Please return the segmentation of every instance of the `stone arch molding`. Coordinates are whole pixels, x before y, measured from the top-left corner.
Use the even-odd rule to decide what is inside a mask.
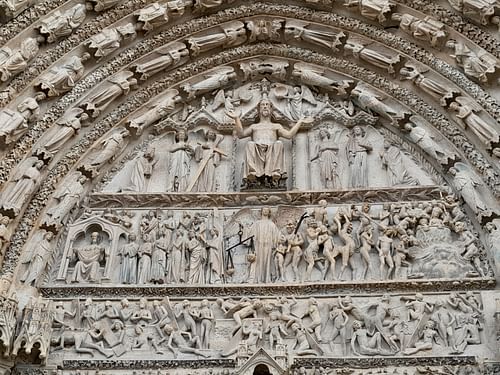
[[[424,2],[360,1],[298,1],[288,5],[273,2],[201,1],[133,2],[118,3],[113,1],[41,3],[11,10],[4,17],[14,16],[3,28],[11,38],[2,40],[5,60],[0,62],[4,127],[1,148],[2,272],[6,293],[20,287],[20,308],[41,290],[53,299],[75,296],[78,288],[89,295],[107,296],[97,284],[102,280],[112,289],[124,284],[120,250],[132,242],[129,235],[140,225],[139,216],[154,208],[150,221],[168,218],[182,223],[183,212],[201,209],[198,219],[216,229],[205,239],[217,241],[226,249],[234,245],[221,237],[246,220],[258,221],[257,210],[263,206],[273,206],[274,219],[284,228],[286,219],[300,221],[299,211],[318,215],[323,204],[329,225],[343,226],[341,205],[370,202],[372,212],[381,220],[385,208],[398,201],[425,202],[443,199],[438,217],[428,217],[436,223],[454,220],[442,241],[466,241],[467,236],[477,236],[477,248],[463,247],[452,271],[431,271],[412,258],[410,270],[395,271],[380,264],[380,276],[365,280],[341,261],[331,272],[305,269],[307,282],[329,281],[362,291],[355,281],[365,281],[370,288],[394,290],[422,288],[443,292],[455,288],[456,280],[477,290],[494,288],[498,257],[493,246],[498,224],[500,129],[498,122],[498,42],[493,31],[498,24],[498,7],[474,8],[475,1],[454,8],[445,1],[435,7]],[[240,245],[219,271],[203,271],[212,297],[217,295],[221,275],[242,274],[234,279],[234,291],[243,291],[242,268],[255,283],[270,284],[269,290],[278,290],[295,276],[293,270],[261,279],[253,264],[251,247]],[[263,119],[259,104],[268,100],[272,119],[285,137],[272,152],[253,147],[243,133]],[[104,221],[107,228],[110,252],[102,242],[73,245],[70,231],[86,221]],[[277,160],[271,171],[255,172],[249,164],[259,164],[257,151]],[[86,263],[75,248],[94,253],[98,260]],[[33,321],[36,300],[24,312],[27,321]],[[16,348],[11,331],[3,345]],[[443,245],[438,250],[447,256],[457,251]],[[151,278],[141,284],[166,283],[162,278]],[[235,131],[235,116],[241,118],[243,131]],[[307,341],[316,354],[326,349],[321,346]],[[384,232],[384,222],[375,229],[378,241]],[[386,237],[402,239],[395,228]],[[183,290],[197,296],[196,290],[184,284]],[[15,311],[16,298],[6,297]],[[21,332],[24,341],[30,341],[29,332]],[[67,273],[58,265],[67,261]],[[205,284],[191,278],[187,284]],[[251,334],[239,338],[248,344]],[[154,241],[166,238],[155,232]],[[13,8],[28,5],[17,1]],[[140,287],[131,293],[138,297]],[[356,160],[355,152],[365,155]]]

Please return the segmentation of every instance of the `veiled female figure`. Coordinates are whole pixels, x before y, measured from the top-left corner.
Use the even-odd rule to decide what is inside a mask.
[[[138,252],[139,256],[138,271],[138,275],[137,284],[145,284],[151,281],[151,257],[153,249],[153,243],[149,236],[143,236],[144,243],[140,247]]]
[[[186,233],[182,228],[178,228],[175,241],[173,242],[167,267],[167,273],[170,283],[179,283],[185,281],[184,274],[185,264],[184,260],[186,247]]]
[[[168,249],[169,243],[169,239],[166,238],[165,232],[161,232],[160,237],[156,242],[152,253],[151,264],[151,271],[150,278],[152,282],[161,284],[165,282],[166,266],[166,254]]]

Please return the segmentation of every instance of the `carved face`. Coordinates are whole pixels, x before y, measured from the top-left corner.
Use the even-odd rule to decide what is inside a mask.
[[[271,104],[269,101],[265,100],[262,100],[259,105],[260,115],[266,117],[270,116],[271,112]]]

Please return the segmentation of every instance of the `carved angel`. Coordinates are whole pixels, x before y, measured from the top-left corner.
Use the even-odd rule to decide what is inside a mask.
[[[253,80],[260,76],[268,77],[267,76],[280,80],[284,80],[287,74],[286,70],[289,65],[287,61],[269,58],[264,60],[256,59],[240,63],[240,68],[244,74],[244,80]]]
[[[457,113],[455,115],[461,125],[462,124],[466,129],[468,128],[477,136],[480,141],[488,147],[495,145],[499,145],[500,139],[500,135],[493,125],[488,123],[475,113],[483,110],[474,100],[464,96],[460,96],[454,100],[456,101],[450,104],[449,109]]]
[[[113,132],[106,138],[99,142],[99,147],[97,150],[93,150],[91,160],[87,163],[88,169],[98,169],[108,162],[115,159],[124,149],[128,142],[127,138],[130,134],[128,130],[123,128],[119,128]]]
[[[498,67],[498,60],[492,56],[485,53],[480,56],[463,43],[454,40],[450,40],[446,42],[446,47],[454,49],[454,54],[450,57],[455,58],[457,65],[463,69],[466,75],[477,80],[481,83],[487,83],[489,74],[493,75]]]
[[[130,90],[134,89],[137,84],[137,80],[133,77],[133,73],[130,71],[120,71],[112,76],[104,82],[104,85],[101,85],[96,93],[92,94],[85,98],[83,102],[79,106],[89,112],[93,118],[97,117],[115,100],[120,96],[129,94]]]
[[[372,20],[376,20],[380,23],[384,23],[390,16],[390,15],[397,4],[391,0],[346,0],[344,5],[348,7],[359,7],[360,14],[365,17]]]
[[[292,76],[296,78],[306,85],[316,86],[327,90],[336,92],[340,95],[344,95],[347,93],[347,89],[350,88],[353,82],[352,80],[335,80],[327,77],[327,71],[323,69],[313,65],[302,63],[296,63],[292,72]]]
[[[394,117],[399,113],[390,107],[382,102],[383,97],[375,94],[371,92],[366,88],[358,84],[351,92],[351,97],[358,106],[362,109],[367,111],[371,113],[375,113],[388,120],[392,122],[396,121]]]
[[[286,103],[282,106],[284,107],[279,109],[291,120],[298,120],[304,117],[311,116],[310,109],[316,107],[318,103],[310,89],[305,85],[291,87],[291,86],[280,84],[276,84],[273,88],[273,92],[276,97]]]
[[[46,231],[38,232],[33,238],[32,245],[23,252],[20,262],[27,265],[27,268],[20,280],[27,285],[31,285],[37,283],[39,278],[45,269],[48,261],[52,253],[53,244],[51,242],[54,236],[52,232]]]
[[[168,8],[166,4],[157,2],[148,5],[141,9],[137,13],[137,22],[140,28],[145,31],[149,32],[160,26],[164,25],[169,22],[168,13]]]
[[[137,74],[141,74],[140,80],[145,80],[157,73],[166,69],[177,65],[185,58],[189,58],[189,51],[184,43],[174,42],[155,50],[153,56],[148,56],[148,59],[143,62],[137,64],[133,68]],[[156,57],[152,57],[155,55],[160,55]]]
[[[339,146],[337,137],[332,135],[327,129],[320,129],[319,134],[318,132],[319,139],[316,145],[316,148],[311,161],[317,160],[319,164],[321,181],[323,189],[337,189],[341,187],[341,185],[338,173],[338,155],[337,157]]]
[[[444,24],[428,16],[423,19],[420,18],[407,13],[403,14],[395,13],[391,16],[393,20],[400,22],[400,29],[416,38],[414,39],[423,40],[429,42],[432,47],[441,48],[445,41],[447,34],[444,28]]]
[[[461,13],[465,16],[481,24],[486,26],[490,24],[500,24],[500,17],[495,16],[496,12],[500,7],[499,1],[495,0],[448,0],[448,3],[457,11]]]
[[[23,71],[27,68],[28,64],[37,54],[39,50],[39,39],[27,38],[22,41],[20,48],[15,50],[5,46],[0,49],[0,68],[1,80],[4,82],[8,80],[12,77]]]
[[[189,183],[190,171],[190,163],[191,159],[194,154],[194,149],[192,145],[188,143],[188,139],[187,132],[183,129],[179,129],[175,134],[175,143],[169,150],[170,155],[169,168],[169,179],[167,191],[180,192],[186,191]]]
[[[109,9],[120,3],[121,0],[87,0],[87,8],[89,8],[97,12],[101,12],[105,10]]]
[[[262,41],[268,40],[275,41],[280,41],[280,35],[279,30],[281,29],[283,21],[279,19],[253,19],[246,22],[247,29],[250,31],[249,42]]]
[[[169,89],[154,99],[146,105],[147,111],[136,117],[131,119],[129,123],[129,128],[136,129],[136,134],[141,135],[144,129],[170,114],[175,110],[177,104],[182,101],[178,91],[174,89]]]
[[[202,93],[222,88],[232,81],[236,79],[237,76],[233,67],[227,66],[219,67],[202,76],[206,79],[195,83],[187,83],[182,86],[182,88],[188,95],[188,99],[192,99]]]
[[[483,200],[478,190],[483,184],[475,175],[471,173],[469,167],[463,163],[459,162],[455,163],[454,167],[450,168],[449,172],[453,177],[453,185],[459,192],[464,200],[474,213],[478,214],[482,211],[488,211],[488,206]]]
[[[350,174],[349,176],[350,180],[349,187],[367,187],[368,183],[367,154],[373,150],[373,145],[369,140],[364,129],[359,126],[354,126],[349,135],[349,139],[346,146],[346,151],[348,159]]]
[[[41,20],[41,25],[37,27],[41,35],[45,37],[48,43],[56,42],[56,40],[70,35],[74,30],[82,25],[86,16],[86,8],[84,4],[76,4],[75,6],[63,12],[57,10],[51,15]]]
[[[39,160],[35,157],[30,157],[22,162],[18,165],[10,180],[3,191],[0,195],[0,205],[3,210],[12,211],[17,215],[28,198],[34,191],[42,173],[40,172],[44,165],[43,161]]]
[[[366,47],[374,42],[357,39],[350,38],[344,46],[344,50],[346,54],[350,53],[354,58],[362,60],[372,65],[380,68],[387,71],[390,74],[395,74],[395,66],[401,62],[401,58],[399,54],[393,55],[389,55],[379,52],[375,49],[369,48]]]
[[[443,147],[437,143],[432,135],[428,133],[426,129],[413,123],[409,122],[404,125],[404,129],[408,134],[408,138],[414,143],[418,146],[430,156],[440,163],[445,161],[447,155],[443,151]]]

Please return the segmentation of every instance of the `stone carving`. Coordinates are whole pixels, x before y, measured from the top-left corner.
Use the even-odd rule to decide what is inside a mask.
[[[282,27],[283,20],[277,19],[253,19],[246,22],[246,28],[250,31],[250,35],[248,39],[249,42],[264,41],[280,41],[280,31]]]
[[[120,274],[120,281],[124,284],[137,284],[137,261],[139,246],[136,241],[136,235],[132,233],[128,237],[128,243],[122,247],[118,255],[119,255],[121,259]]]
[[[384,98],[380,96],[374,94],[367,88],[362,85],[358,84],[350,93],[351,97],[358,106],[367,111],[378,114],[383,118],[388,120],[393,124],[396,120],[397,112],[389,106],[382,102]]]
[[[464,0],[460,1],[454,0],[448,0],[448,3],[457,11],[461,13],[466,17],[471,19],[476,22],[486,26],[490,24],[494,24],[498,25],[500,23],[500,19],[496,14],[500,8],[499,4],[495,1],[489,0]]]
[[[86,176],[77,176],[71,180],[71,179],[58,190],[54,193],[53,198],[58,202],[48,210],[42,220],[42,225],[48,228],[52,227],[57,230],[61,229],[71,211],[80,201],[83,198],[84,186],[87,180]]]
[[[286,69],[289,65],[288,63],[275,59],[270,58],[266,59],[253,59],[247,62],[240,63],[240,68],[244,74],[244,80],[254,80],[261,77],[270,77],[276,79],[281,80],[285,79],[287,73]],[[230,110],[227,107],[226,110]]]
[[[148,5],[141,9],[137,13],[137,22],[138,28],[147,32],[151,32],[155,29],[160,27],[168,23],[169,19],[168,14],[168,7],[166,3],[162,2],[155,2]]]
[[[86,0],[86,5],[88,10],[93,10],[97,12],[101,12],[109,9],[113,7],[118,4],[119,4],[120,0]]]
[[[346,41],[344,48],[345,55],[351,55],[355,58],[386,71],[391,75],[395,75],[397,66],[401,63],[401,58],[399,54],[391,55],[382,53],[375,49],[366,47],[373,42],[351,38]]]
[[[28,98],[22,101],[17,107],[17,111],[6,108],[0,111],[0,138],[3,144],[9,144],[13,142],[27,131],[28,125],[38,119],[40,114],[40,110],[38,102],[44,99],[46,95],[39,93],[33,98]]]
[[[198,11],[202,12],[206,10],[210,10],[212,8],[218,7],[224,3],[223,0],[195,0],[194,5],[194,9]],[[233,0],[228,0],[227,3],[229,4],[235,1]]]
[[[263,99],[259,104],[259,112],[260,118],[259,122],[244,129],[240,117],[234,113],[227,114],[234,119],[236,128],[237,136],[241,138],[247,137],[251,137],[252,141],[247,142],[245,149],[245,169],[243,179],[243,184],[249,186],[257,184],[263,186],[268,185],[278,187],[281,180],[286,180],[284,148],[282,142],[278,140],[278,137],[289,139],[293,138],[298,131],[301,125],[311,123],[313,118],[304,118],[299,120],[291,129],[287,130],[280,125],[271,121],[271,113],[272,105],[269,100]]]
[[[140,74],[140,79],[145,80],[158,73],[168,68],[177,66],[188,60],[189,56],[189,51],[184,43],[174,42],[155,50],[153,55],[158,55],[157,57],[153,57],[148,59],[143,62],[140,62],[132,67],[136,74]]]
[[[454,50],[454,53],[450,56],[454,58],[458,66],[462,68],[467,76],[478,81],[482,84],[489,83],[489,75],[494,75],[498,67],[497,59],[486,53],[479,54],[471,50],[468,46],[461,42],[453,40],[446,41],[446,46]]]
[[[44,165],[43,161],[36,159],[38,158],[31,157],[22,162],[12,176],[10,182],[5,187],[0,196],[0,206],[4,212],[10,217],[13,217],[19,213],[26,201],[36,189],[39,180],[41,176],[41,170]]]
[[[190,166],[190,161],[195,152],[193,146],[188,143],[187,134],[185,130],[181,129],[175,133],[175,144],[169,149],[170,154],[171,152],[169,170],[169,181],[167,190],[177,192],[187,190],[189,182]]]
[[[83,63],[90,58],[90,54],[86,52],[79,56],[74,56],[70,58],[64,63],[58,66],[54,66],[35,80],[34,85],[35,89],[43,93],[48,97],[59,96],[66,92],[71,90],[75,85],[84,75],[84,67]]]
[[[72,282],[99,282],[101,278],[100,270],[101,262],[108,263],[109,253],[108,249],[103,246],[99,243],[99,232],[92,232],[90,236],[90,240],[88,244],[80,248],[76,248],[72,249],[73,257],[76,258],[76,262],[73,274],[70,280]]]
[[[179,96],[179,92],[175,89],[167,90],[167,91],[146,105],[147,111],[138,116],[131,119],[129,123],[129,128],[134,129],[137,135],[143,134],[144,129],[155,123],[172,112],[173,112],[177,104],[181,102],[182,98]]]
[[[326,48],[334,52],[339,52],[346,39],[346,35],[342,32],[336,32],[328,28],[322,27],[298,20],[287,20],[284,27],[285,29],[285,37],[289,40],[296,40],[317,45],[323,48]]]
[[[45,361],[48,355],[50,347],[50,339],[52,332],[52,323],[53,319],[52,300],[45,300],[41,298],[36,299],[32,298],[24,309],[22,324],[13,345],[12,355],[16,356],[21,349],[24,352],[29,356],[31,354],[38,354],[38,359]],[[36,348],[38,350],[32,350]]]
[[[433,47],[438,49],[442,48],[447,37],[444,24],[428,16],[423,19],[406,13],[404,14],[394,13],[391,18],[399,23],[399,28],[412,36],[416,39],[426,41]]]
[[[158,160],[155,155],[155,151],[154,147],[148,147],[148,149],[143,153],[134,161],[132,169],[129,180],[129,184],[121,190],[126,191],[142,192],[147,191],[147,187],[153,173],[153,169],[157,164]]]
[[[234,47],[239,45],[246,41],[247,37],[244,23],[240,21],[233,21],[220,26],[221,31],[217,32],[213,31],[209,34],[201,36],[195,36],[188,39],[187,42],[193,56],[196,56],[200,54],[216,48],[225,48]]]
[[[35,149],[35,154],[42,156],[46,158],[50,158],[62,149],[70,139],[74,137],[83,127],[88,126],[90,117],[80,108],[72,108],[66,112],[64,116],[57,120],[53,126],[44,134],[38,144],[39,146]]]
[[[105,81],[104,87],[100,87],[94,94],[87,96],[79,106],[82,108],[94,118],[99,116],[112,102],[121,96],[125,96],[129,94],[131,90],[135,89],[138,81],[133,77],[133,73],[129,71],[120,71]]]
[[[430,156],[434,159],[442,164],[447,165],[447,159],[449,158],[453,159],[455,157],[442,151],[445,150],[437,143],[432,135],[428,133],[426,129],[414,123],[409,122],[404,125],[404,131],[407,132],[409,139],[423,150]]]
[[[99,169],[112,160],[114,160],[121,152],[128,142],[127,137],[129,137],[130,133],[127,129],[119,128],[112,132],[109,137],[102,140],[99,144],[99,149],[94,151],[94,156],[91,156],[89,161],[84,164],[79,170],[84,174],[89,171],[91,172],[91,177],[95,174],[99,172]]]
[[[450,168],[449,172],[453,177],[453,184],[468,205],[474,213],[478,214],[484,211],[488,211],[489,209],[487,204],[483,200],[477,188],[483,185],[481,181],[477,179],[477,177],[473,175],[465,164],[461,163],[455,163],[454,167]]]
[[[460,124],[474,133],[481,142],[489,148],[499,147],[500,143],[500,133],[495,129],[494,125],[489,123],[481,118],[481,117],[475,113],[483,110],[480,107],[468,97],[460,96],[454,100],[456,101],[450,104],[450,110],[456,112],[455,115]]]
[[[53,245],[51,242],[54,237],[53,233],[49,231],[45,231],[37,234],[41,237],[39,242],[25,253],[21,262],[23,264],[27,264],[27,268],[20,280],[27,285],[36,285],[39,281],[39,279],[46,267],[49,259],[52,254]]]
[[[407,62],[403,68],[399,72],[402,80],[409,80],[413,82],[413,84],[434,98],[439,101],[440,105],[447,108],[453,100],[460,95],[461,92],[448,85],[427,77],[423,74],[429,70],[427,68],[419,67],[409,62]]]
[[[352,88],[353,80],[336,80],[328,77],[326,73],[325,69],[310,64],[300,63],[296,63],[293,68],[292,75],[306,85],[316,86],[331,91],[335,91],[339,95],[345,95]]]
[[[228,156],[225,152],[218,147],[223,138],[223,136],[214,132],[211,130],[206,130],[204,136],[206,141],[202,143],[198,143],[194,150],[194,155],[195,159],[199,164],[197,171],[191,180],[186,190],[189,192],[191,190],[203,192],[210,192],[215,191],[215,178],[216,169],[220,162],[221,157]]]
[[[372,144],[367,140],[366,131],[356,125],[352,130],[350,136],[348,144],[347,142],[346,151],[348,156],[350,172],[350,187],[364,187],[368,185],[367,174],[367,153],[372,152]]]
[[[404,165],[402,158],[402,154],[400,149],[386,141],[385,140],[384,147],[384,151],[380,155],[381,160],[384,167],[387,171],[389,179],[389,181],[392,186],[403,185],[418,185],[418,180],[414,178]]]
[[[26,9],[36,3],[34,0],[3,0],[0,4],[0,11],[2,22],[5,23],[8,19],[16,17],[18,15]]]
[[[13,50],[6,46],[0,48],[0,79],[4,82],[9,80],[14,76],[25,70],[29,64],[37,54],[39,50],[39,43],[42,41],[38,38],[26,38],[21,44],[19,48]]]
[[[338,163],[338,158],[337,154],[339,146],[335,140],[331,139],[332,135],[327,129],[321,129],[319,132],[320,141],[317,145],[316,151],[310,161],[318,160],[320,167],[320,172],[323,188],[330,189],[340,188],[340,182],[337,169]]]
[[[0,311],[0,349],[3,355],[3,356],[7,357],[11,352],[13,345],[17,320],[18,302],[15,296],[9,296],[4,293],[0,297],[1,304]]]
[[[124,25],[106,29],[98,34],[92,36],[86,44],[93,55],[98,58],[106,57],[111,54],[122,46],[122,43],[126,43],[135,39],[137,35],[135,25],[131,23],[128,23]]]
[[[389,20],[391,15],[393,11],[396,7],[396,3],[390,0],[346,0],[343,6],[350,7],[358,7],[361,15],[369,19],[378,21],[380,23],[384,23]]]
[[[202,93],[205,93],[214,90],[220,89],[224,87],[236,79],[237,76],[234,70],[234,68],[226,66],[227,67],[221,67],[214,69],[209,73],[205,75],[203,80],[192,83],[187,83],[182,86],[182,89],[188,94],[188,98],[192,99]]]
[[[49,16],[41,20],[41,24],[36,27],[41,35],[43,36],[48,43],[52,43],[61,38],[71,35],[73,31],[82,25],[86,16],[86,8],[84,4],[75,4],[73,7],[62,12],[57,10]]]

